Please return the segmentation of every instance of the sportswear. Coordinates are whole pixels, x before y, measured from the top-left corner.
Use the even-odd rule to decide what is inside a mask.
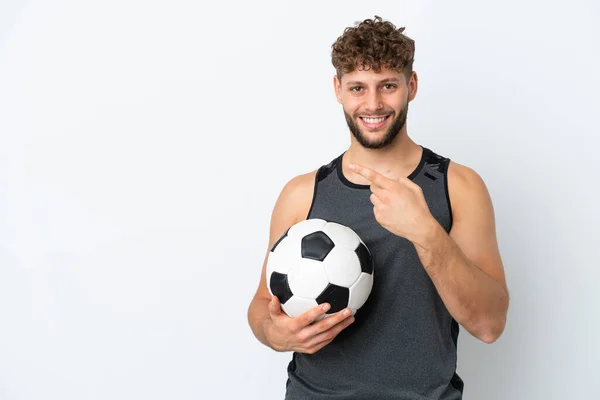
[[[313,354],[293,353],[287,369],[286,400],[354,399],[369,400],[415,400],[432,399],[453,400],[462,399],[463,382],[456,372],[459,325],[449,313],[420,261],[415,248],[411,242],[388,231],[375,220],[369,185],[361,185],[350,182],[344,175],[341,166],[344,153],[317,170],[312,201],[307,218],[318,218],[339,223],[351,228],[359,235],[371,253],[374,265],[374,281],[372,291],[367,301],[355,316],[356,320],[339,334],[333,341]],[[448,191],[447,171],[450,160],[421,145],[422,153],[418,167],[407,177],[422,188],[425,199],[433,216],[448,233],[452,225],[452,214]]]

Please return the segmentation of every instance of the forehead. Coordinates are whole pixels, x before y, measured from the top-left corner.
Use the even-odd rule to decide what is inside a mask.
[[[372,70],[356,70],[346,73],[342,76],[342,84],[346,85],[349,84],[355,84],[359,83],[366,84],[377,84],[386,81],[404,81],[404,75],[399,72],[385,68],[384,68],[379,72],[375,72]]]

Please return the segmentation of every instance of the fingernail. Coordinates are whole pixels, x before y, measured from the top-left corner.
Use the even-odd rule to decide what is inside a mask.
[[[344,309],[343,315],[347,317],[348,316],[351,314],[351,311],[347,309],[345,311]]]
[[[328,311],[330,309],[330,305],[328,304],[324,304],[322,307],[322,308],[324,311]]]
[[[351,163],[349,165],[349,169],[354,170],[355,169],[355,165]]]

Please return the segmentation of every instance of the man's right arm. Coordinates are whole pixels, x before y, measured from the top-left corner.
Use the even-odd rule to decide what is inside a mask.
[[[316,171],[306,174],[297,176],[290,180],[283,188],[277,199],[271,215],[269,240],[258,287],[248,309],[248,318],[250,326],[258,340],[267,346],[272,347],[265,334],[265,330],[266,326],[271,320],[268,306],[272,299],[269,291],[266,285],[266,266],[270,249],[274,246],[274,244],[289,227],[302,220],[308,213],[312,199]]]
[[[307,217],[312,201],[314,185],[316,177],[316,170],[307,174],[297,176],[288,182],[282,190],[276,202],[271,216],[269,242],[263,264],[258,288],[248,308],[248,318],[249,324],[254,334],[260,342],[277,351],[298,351],[312,353],[329,343],[343,329],[355,320],[353,316],[349,318],[350,313],[343,310],[316,323],[312,324],[328,310],[326,303],[313,308],[296,318],[291,318],[284,314],[276,297],[272,297],[266,285],[266,268],[269,252],[275,243],[288,228]]]

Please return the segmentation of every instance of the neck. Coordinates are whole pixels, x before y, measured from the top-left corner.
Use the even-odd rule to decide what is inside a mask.
[[[352,182],[359,184],[369,184],[361,176],[354,173],[348,168],[348,163],[354,163],[359,164],[392,178],[407,177],[419,163],[421,155],[421,147],[412,140],[405,132],[401,132],[390,145],[382,149],[369,149],[362,146],[352,138],[351,144],[343,158],[342,163],[342,170],[345,176]]]

